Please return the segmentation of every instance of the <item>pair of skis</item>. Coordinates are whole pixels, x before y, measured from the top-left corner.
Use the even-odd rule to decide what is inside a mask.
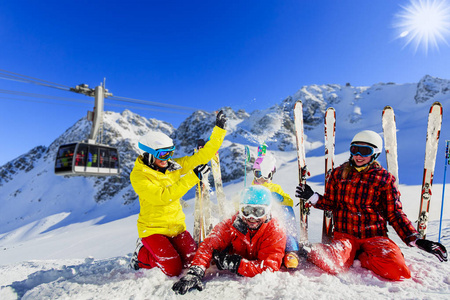
[[[303,114],[302,102],[300,100],[295,103],[294,110],[294,119],[297,144],[297,155],[299,171],[299,185],[305,184],[307,172],[305,152],[304,137]],[[334,166],[335,132],[336,116],[334,108],[328,108],[325,114],[324,122],[325,136],[325,185],[327,184],[328,178]],[[300,199],[300,244],[305,244],[308,240],[308,222],[309,208],[305,206],[306,199]],[[332,211],[324,211],[323,221],[322,240],[323,243],[328,243],[331,241],[332,231]]]
[[[420,204],[417,229],[422,239],[426,237],[431,197],[431,190],[437,153],[443,114],[442,105],[438,102],[434,102],[430,108],[428,119],[426,142],[424,166]],[[389,172],[396,178],[397,185],[398,187],[398,173],[397,152],[396,129],[394,110],[390,106],[386,106],[383,111],[382,118],[383,128],[385,143],[386,159]]]
[[[194,223],[193,238],[199,245],[211,231],[213,227],[211,219],[211,209],[209,176],[204,176],[197,185],[196,192],[194,218]],[[215,187],[220,219],[223,220],[225,213],[225,202],[226,198],[224,193],[220,167],[220,162],[219,153],[217,152],[210,161]],[[203,147],[205,143],[203,140],[199,140],[196,152]]]

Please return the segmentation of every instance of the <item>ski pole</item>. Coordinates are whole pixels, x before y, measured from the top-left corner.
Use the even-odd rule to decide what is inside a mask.
[[[450,163],[450,156],[449,152],[450,144],[450,140],[447,140],[446,143],[445,161],[444,170],[443,189],[442,195],[442,199],[440,216],[439,231],[438,242],[440,242],[441,234],[441,230],[443,214],[444,204],[445,189],[446,181],[446,177],[447,165],[449,165]]]
[[[248,161],[250,161],[250,152],[248,146],[245,146],[245,162],[244,169],[245,167],[244,182],[244,189],[246,186],[247,181],[246,178],[246,173],[247,175],[246,169]]]

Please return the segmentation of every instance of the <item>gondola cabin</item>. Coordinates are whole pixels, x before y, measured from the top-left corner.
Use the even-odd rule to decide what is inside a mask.
[[[74,143],[61,145],[58,150],[55,163],[55,174],[58,175],[81,176],[99,176],[118,175],[120,172],[120,166],[119,157],[117,149],[109,146],[80,142],[78,143]]]

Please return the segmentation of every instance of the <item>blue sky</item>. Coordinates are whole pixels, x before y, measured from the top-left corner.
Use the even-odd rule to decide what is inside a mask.
[[[106,88],[116,96],[152,101],[213,111],[224,106],[250,111],[270,106],[293,94],[304,85],[317,84],[343,84],[350,83],[354,86],[368,86],[379,82],[416,83],[426,74],[450,80],[450,47],[445,42],[427,52],[420,48],[416,51],[411,45],[404,47],[404,40],[395,38],[396,32],[393,26],[397,15],[411,1],[371,0],[199,1],[33,1],[17,0],[0,2],[0,69],[72,87],[83,82],[94,88],[106,78]],[[48,145],[93,107],[93,99],[85,96],[31,84],[0,79],[0,90],[15,91],[92,101],[92,104],[40,99],[1,93],[0,132],[0,166],[38,145]],[[146,117],[167,121],[177,127],[191,111],[164,112],[135,109],[136,105],[119,102],[113,103],[132,106],[131,110]],[[121,111],[126,108],[109,106],[107,100],[105,110]]]

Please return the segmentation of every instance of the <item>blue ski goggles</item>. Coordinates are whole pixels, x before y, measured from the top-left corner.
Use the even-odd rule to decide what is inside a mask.
[[[254,173],[254,177],[258,179],[259,178],[263,177],[265,179],[270,179],[263,176],[261,170],[254,170],[253,173]]]
[[[257,179],[261,178],[261,177],[266,180],[270,180],[272,177],[273,173],[271,171],[267,176],[267,177],[262,175],[262,174],[261,170],[254,170],[253,173],[254,173],[254,177]]]
[[[350,153],[353,155],[358,155],[362,157],[367,157],[371,156],[376,152],[374,148],[374,147],[367,145],[351,145],[350,148]]]
[[[163,161],[170,159],[173,155],[174,154],[175,146],[170,147],[168,148],[164,148],[155,150],[140,143],[139,144],[139,148],[151,154],[156,158]]]
[[[173,156],[175,148],[175,146],[174,146],[170,148],[160,149],[154,150],[154,153],[151,153],[154,157],[160,160],[164,161],[169,159]]]
[[[270,213],[270,206],[262,205],[253,205],[243,204],[245,205],[240,205],[239,212],[240,216],[242,217],[242,216],[246,218],[252,217],[258,219],[262,218]]]

